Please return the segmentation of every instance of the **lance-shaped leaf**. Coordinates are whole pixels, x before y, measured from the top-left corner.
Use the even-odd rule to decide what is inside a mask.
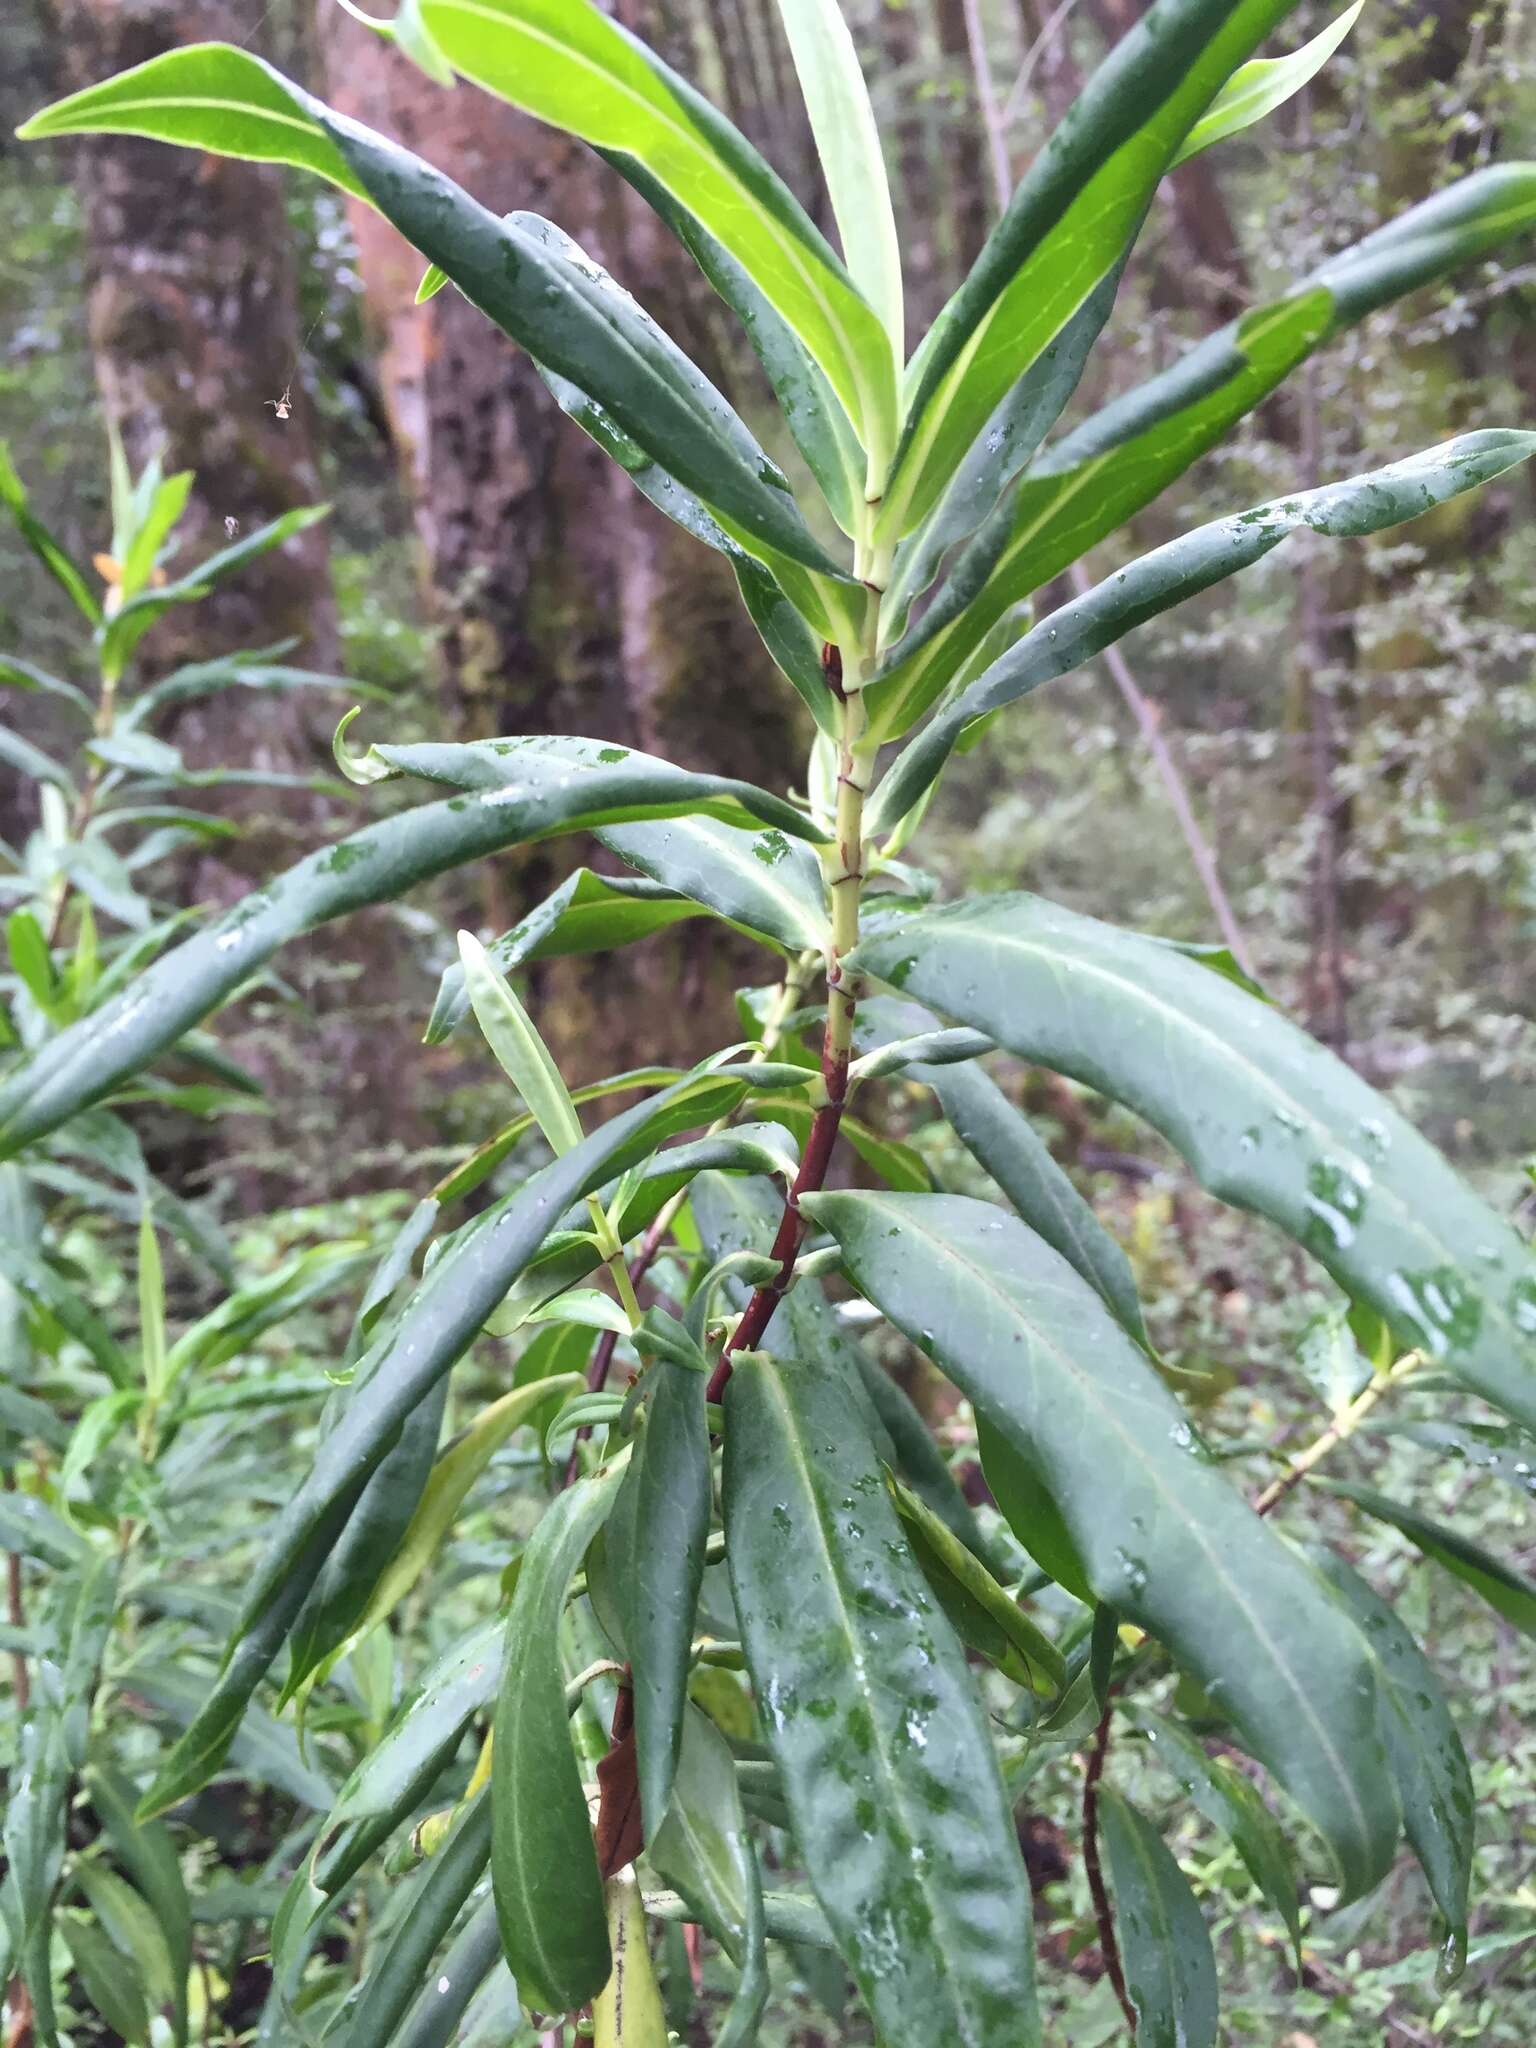
[[[102,613],[85,571],[72,558],[50,530],[30,509],[28,494],[13,465],[8,445],[0,440],[0,502],[6,507],[26,544],[91,624],[99,623]],[[23,671],[35,677],[38,672],[23,667]],[[15,664],[8,662],[7,666],[14,674]]]
[[[317,172],[373,204],[491,318],[544,365],[576,383],[604,406],[628,434],[742,533],[824,572],[839,573],[811,538],[782,479],[751,456],[755,443],[703,377],[651,322],[624,320],[609,291],[537,235],[504,223],[424,161],[333,111],[250,53],[213,43],[171,51],[46,109],[26,124],[26,138],[98,131],[137,134],[237,156],[289,163]],[[863,304],[844,277],[840,290],[855,313]],[[602,33],[623,43],[616,31],[593,12]],[[866,326],[878,333],[878,323],[865,307]],[[837,284],[835,258],[825,275]]]
[[[1467,1758],[1436,1675],[1407,1628],[1388,1605],[1338,1555],[1320,1549],[1313,1554],[1323,1576],[1359,1627],[1374,1661],[1388,1753],[1399,1790],[1407,1835],[1454,1941],[1465,1945],[1468,1894],[1475,1835],[1475,1794]]]
[[[861,1400],[843,1377],[813,1364],[780,1363],[760,1354],[739,1359],[726,1393],[725,1506],[728,1557],[753,1680],[810,1878],[880,2032],[892,2038],[1020,2047],[1039,2040],[1032,1976],[1029,1896],[985,1721],[956,1638],[921,1576],[887,1497]]]
[[[931,1067],[920,1063],[908,1068],[908,1078],[929,1087],[955,1135],[998,1185],[1025,1223],[1074,1266],[1138,1342],[1150,1348],[1134,1276],[1125,1253],[1098,1222],[1092,1209],[1054,1159],[1039,1134],[1002,1091],[977,1065]],[[915,1005],[899,1005],[878,997],[860,1006],[856,1028],[862,1042],[932,1026],[935,1019]]]
[[[1200,1909],[1179,1866],[1150,1821],[1119,1794],[1106,1789],[1099,1794],[1099,1816],[1116,1908],[1115,1925],[1127,1987],[1137,2018],[1137,2048],[1215,2048],[1218,2036],[1218,1994],[1214,1953]]]
[[[373,1956],[356,2005],[350,2008],[344,2040],[355,2048],[378,2048],[389,2040],[428,1976],[431,1963],[485,1869],[491,1851],[491,1800],[488,1792],[481,1791],[454,1823],[449,1835],[410,1882],[409,1896],[388,1946]]]
[[[789,42],[849,271],[868,304],[879,314],[897,362],[905,358],[905,332],[900,250],[881,142],[853,39],[838,0],[778,0],[778,9]]]
[[[1300,1564],[1199,1453],[1192,1431],[1146,1358],[1074,1269],[1039,1238],[989,1204],[959,1197],[859,1194],[804,1196],[807,1213],[837,1237],[854,1283],[948,1374],[1039,1479],[1061,1516],[1097,1599],[1156,1634],[1218,1701],[1327,1840],[1350,1893],[1367,1890],[1390,1864],[1398,1816],[1377,1733],[1367,1660]]]
[[[1318,74],[1352,29],[1364,6],[1364,0],[1353,0],[1353,4],[1296,51],[1285,57],[1253,60],[1239,69],[1227,83],[1206,114],[1189,133],[1174,160],[1175,166],[1259,122],[1295,96]]]
[[[500,973],[509,974],[525,962],[616,948],[703,913],[703,907],[678,892],[644,877],[605,877],[583,867],[573,872],[511,930],[485,950]],[[444,972],[424,1037],[427,1044],[441,1043],[457,1028],[470,1008],[462,965],[456,964]]]
[[[631,1552],[621,1563],[626,1642],[632,1667],[638,1777],[646,1836],[653,1837],[667,1812],[682,1739],[694,1621],[703,1574],[712,1503],[712,1476],[703,1374],[661,1357],[650,1369],[654,1388],[626,1487],[633,1494],[624,1520]]]
[[[99,1009],[55,1037],[0,1085],[0,1157],[43,1134],[137,1073],[215,1008],[289,939],[360,907],[397,898],[423,880],[502,848],[620,819],[683,814],[721,802],[736,817],[742,784],[727,785],[614,749],[621,758],[579,767],[558,755],[533,749],[520,760],[515,778],[489,779],[479,793],[424,806],[373,825],[307,857],[160,960]],[[808,829],[800,813],[761,792],[762,803],[782,831]]]
[[[858,428],[878,484],[894,445],[896,423],[895,354],[878,318],[790,192],[724,118],[693,94],[681,95],[645,46],[582,0],[421,0],[422,20],[455,70],[521,108],[602,148],[635,157],[745,270],[814,356]]]
[[[1173,0],[1137,24],[1099,68],[1031,168],[960,290],[945,308],[909,370],[908,424],[880,514],[879,531],[894,542],[925,514],[1005,394],[1064,327],[1123,254],[1160,179],[1186,135],[1239,65],[1292,8],[1291,0]]]
[[[1272,1007],[1172,947],[1022,895],[1000,895],[917,915],[898,930],[868,938],[853,957],[854,965],[993,1035],[1011,1050],[1085,1082],[1136,1111],[1173,1143],[1205,1187],[1223,1200],[1266,1216],[1312,1252],[1352,1297],[1376,1308],[1402,1340],[1439,1358],[1470,1387],[1526,1423],[1536,1419],[1536,1264],[1527,1246],[1385,1099]]]
[[[611,1968],[601,1881],[582,1784],[573,1750],[560,1656],[559,1623],[569,1584],[614,1503],[624,1469],[621,1461],[567,1489],[542,1517],[523,1555],[507,1629],[507,1650],[495,1720],[491,1793],[493,1886],[504,1952],[525,2003],[555,2013],[585,2004],[603,1988]]]
[[[1229,1837],[1254,1885],[1285,1922],[1299,1965],[1302,1934],[1297,1881],[1282,1830],[1252,1783],[1224,1760],[1211,1756],[1197,1739],[1176,1722],[1141,1711],[1135,1717],[1158,1762],[1170,1773],[1205,1819]],[[1383,1677],[1378,1666],[1378,1689]]]
[[[1421,1512],[1367,1487],[1323,1477],[1314,1482],[1339,1497],[1348,1500],[1375,1519],[1398,1529],[1427,1557],[1474,1589],[1498,1614],[1532,1640],[1536,1640],[1536,1583],[1511,1567],[1481,1545]]]
[[[956,562],[937,600],[866,692],[874,728],[883,735],[901,732],[919,718],[997,622],[1159,493],[1305,358],[1329,330],[1332,298],[1320,288],[1244,316],[1211,389],[1124,444],[1069,462],[1070,441],[1036,465],[992,514]]]
[[[725,1740],[708,1716],[691,1704],[684,1709],[680,1752],[669,1805],[650,1843],[647,1856],[659,1875],[684,1897],[693,1912],[740,1966],[748,1955],[760,1907],[752,1895],[760,1889],[734,1758]]]
[[[1485,429],[1374,472],[1282,499],[1209,523],[1148,554],[1050,615],[971,683],[910,743],[875,790],[869,813],[870,831],[891,831],[921,798],[968,727],[1047,682],[1070,672],[1139,625],[1262,558],[1304,528],[1336,539],[1366,536],[1419,516],[1447,499],[1491,480],[1536,453],[1536,434]]]

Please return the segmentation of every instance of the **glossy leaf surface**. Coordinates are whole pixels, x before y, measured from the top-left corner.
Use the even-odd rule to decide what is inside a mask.
[[[959,1645],[915,1565],[885,1492],[861,1403],[840,1374],[760,1357],[740,1358],[727,1390],[724,1488],[728,1554],[750,1667],[811,1881],[882,2033],[1013,2048],[1039,2039],[1032,1982],[1029,1896],[987,1729]]]
[[[1377,1736],[1366,1659],[1286,1548],[1199,1453],[1193,1432],[1143,1354],[1066,1260],[992,1205],[958,1197],[857,1194],[803,1197],[808,1214],[838,1237],[850,1276],[890,1320],[934,1359],[1031,1470],[1059,1512],[1097,1598],[1155,1634],[1231,1716],[1331,1846],[1348,1890],[1367,1890],[1389,1865],[1398,1815]]]
[[[1184,1874],[1149,1820],[1116,1792],[1105,1790],[1100,1793],[1100,1822],[1116,1907],[1116,1929],[1127,1988],[1137,2014],[1137,2048],[1215,2048],[1218,2036],[1218,2003],[1215,1962],[1204,1921]]]
[[[1466,1384],[1523,1421],[1536,1418],[1536,1263],[1516,1233],[1463,1183],[1443,1159],[1384,1098],[1273,1008],[1169,946],[1021,895],[999,895],[926,912],[862,943],[856,966],[992,1034],[1012,1051],[1076,1078],[1129,1106],[1168,1138],[1210,1193],[1268,1217],[1313,1253],[1355,1299],[1369,1302],[1404,1339],[1443,1360]]]
[[[623,1468],[616,1464],[568,1489],[548,1508],[524,1551],[506,1633],[507,1649],[495,1719],[491,1796],[493,1888],[504,1953],[526,2003],[550,2012],[585,2004],[601,1991],[611,1971],[602,1889],[587,1807],[571,1739],[559,1642],[559,1621],[569,1584],[614,1502]]]

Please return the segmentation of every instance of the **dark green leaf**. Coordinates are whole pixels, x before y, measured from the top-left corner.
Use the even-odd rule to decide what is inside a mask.
[[[1087,1083],[1142,1115],[1177,1148],[1208,1191],[1268,1217],[1310,1250],[1354,1298],[1375,1306],[1404,1340],[1443,1360],[1465,1383],[1521,1420],[1536,1420],[1536,1266],[1518,1234],[1468,1188],[1386,1100],[1274,1009],[1166,946],[1023,895],[996,895],[917,915],[861,944],[853,964],[989,1032],[1011,1050]]]
[[[1116,1929],[1127,1988],[1137,2015],[1136,2048],[1216,2048],[1218,2024],[1218,1997],[1214,1957],[1204,1919],[1180,1868],[1149,1821],[1117,1793],[1104,1789],[1099,1796],[1099,1814],[1116,1906]]]
[[[1205,525],[1155,550],[1051,614],[963,689],[904,751],[875,792],[867,819],[870,832],[891,831],[921,798],[968,727],[1041,685],[1070,672],[1147,620],[1259,560],[1297,531],[1308,530],[1339,538],[1365,536],[1416,517],[1449,498],[1488,481],[1536,452],[1536,436],[1502,429],[1470,434],[1375,472],[1281,499]]]
[[[91,2005],[122,2041],[136,2048],[147,2041],[148,2009],[144,1985],[135,1966],[96,1924],[64,1913],[57,1922]]]
[[[559,1622],[568,1586],[614,1503],[623,1468],[616,1464],[566,1490],[544,1514],[523,1556],[507,1627],[507,1653],[495,1719],[492,1779],[492,1876],[502,1947],[525,2004],[556,2013],[588,2003],[603,1987],[612,1968],[602,1889],[586,1803],[572,1745],[560,1657]]]
[[[860,1395],[826,1364],[776,1363],[762,1354],[739,1358],[727,1390],[724,1489],[728,1555],[749,1664],[809,1874],[879,2030],[892,2038],[1022,2045],[1039,2040],[1031,1966],[1029,1894],[985,1723],[959,1645],[916,1566],[885,1492]]]
[[[1057,1508],[1096,1598],[1157,1635],[1232,1717],[1329,1843],[1351,1896],[1369,1888],[1391,1862],[1399,1817],[1377,1735],[1368,1664],[1290,1552],[1200,1455],[1192,1430],[1148,1361],[1073,1268],[1039,1239],[990,1204],[949,1196],[905,1197],[859,1193],[803,1197],[806,1211],[842,1243],[847,1268],[862,1292],[943,1368],[1034,1474]]]
[[[739,1964],[747,1954],[754,1918],[753,1892],[758,1884],[756,1859],[751,1848],[735,1763],[723,1736],[700,1709],[689,1704],[683,1712],[680,1752],[669,1805],[649,1844],[648,1857],[658,1874],[687,1900],[692,1911]]]
[[[174,2039],[184,2043],[187,2031],[187,1982],[192,1963],[193,1943],[189,1904],[176,1850],[168,1830],[160,1823],[140,1823],[135,1816],[137,1794],[133,1784],[111,1765],[99,1759],[93,1762],[86,1777],[92,1804],[116,1858],[127,1871],[152,1910],[169,1955],[172,1980],[171,2013]]]
[[[1454,1939],[1465,1944],[1468,1892],[1475,1837],[1475,1794],[1467,1758],[1435,1673],[1401,1620],[1345,1562],[1329,1551],[1314,1552],[1321,1573],[1359,1627],[1375,1664],[1378,1692],[1383,1704],[1384,1734],[1403,1809],[1406,1833]]]
[[[914,1552],[930,1584],[963,1641],[998,1666],[1016,1683],[1048,1697],[1065,1684],[1065,1665],[1054,1643],[1024,1615],[1017,1602],[992,1576],[985,1566],[912,1491],[893,1483],[893,1497]]]
[[[88,620],[94,624],[100,621],[101,611],[84,570],[75,563],[53,534],[30,510],[27,492],[12,463],[8,445],[0,440],[0,501],[5,504],[26,544]]]
[[[1426,1556],[1473,1588],[1500,1615],[1527,1636],[1536,1641],[1536,1584],[1481,1546],[1439,1522],[1366,1486],[1316,1477],[1310,1483],[1351,1502],[1376,1519],[1396,1528]]]

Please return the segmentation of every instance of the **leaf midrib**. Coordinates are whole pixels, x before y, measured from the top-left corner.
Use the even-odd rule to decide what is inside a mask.
[[[1343,1152],[1368,1170],[1373,1198],[1384,1193],[1409,1230],[1423,1242],[1431,1254],[1463,1271],[1463,1261],[1399,1195],[1390,1180],[1385,1180],[1308,1107],[1191,1011],[1178,1008],[1147,983],[1132,982],[1079,950],[1070,954],[1069,963],[1074,969],[1096,977],[1112,989],[1153,1008],[1187,1034],[1207,1041],[1241,1074],[1258,1077],[1259,1090],[1301,1118],[1329,1152]],[[998,934],[972,925],[975,940],[999,950],[1007,948],[1036,955],[1053,969],[1059,966],[1064,948],[1054,953],[1043,943],[1017,934]],[[1526,1342],[1505,1308],[1495,1297],[1480,1295],[1523,1353]],[[892,936],[910,939],[912,928]],[[930,998],[942,1009],[942,997]]]
[[[1313,1714],[1306,1694],[1280,1656],[1268,1631],[1251,1611],[1237,1582],[1227,1573],[1219,1551],[1212,1548],[1199,1524],[1182,1513],[1177,1496],[1165,1487],[1157,1467],[1151,1464],[1137,1438],[1122,1425],[1112,1408],[1104,1404],[1095,1385],[1042,1327],[1030,1320],[987,1269],[932,1232],[925,1232],[928,1243],[936,1248],[939,1258],[947,1258],[972,1276],[984,1292],[1002,1305],[1005,1314],[1020,1322],[1057,1360],[1083,1399],[1129,1450],[1134,1461],[1146,1472],[1157,1495],[1171,1507],[1174,1519],[1190,1532],[1239,1612],[1245,1615],[1291,1695],[1298,1701],[1302,1718],[1315,1728],[1323,1753],[1332,1764],[1358,1820],[1358,1841],[1367,1843],[1373,1834],[1364,1812],[1353,1795],[1353,1784],[1322,1720]],[[906,1228],[913,1228],[910,1211],[894,1209],[877,1193],[860,1191],[861,1204],[884,1209]]]

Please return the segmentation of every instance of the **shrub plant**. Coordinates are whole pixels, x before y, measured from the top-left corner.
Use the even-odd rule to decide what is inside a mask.
[[[134,975],[87,1016],[44,1014],[0,1086],[0,1144],[20,1162],[130,1090],[297,934],[514,845],[588,831],[635,877],[578,872],[488,948],[466,933],[428,1025],[440,1039],[475,1019],[525,1107],[423,1201],[369,1286],[313,1463],[270,1527],[208,1696],[139,1799],[143,1843],[219,1772],[269,1671],[300,1709],[343,1658],[360,1658],[453,1535],[469,1487],[537,1399],[558,1487],[504,1576],[505,1612],[446,1650],[345,1784],[275,1914],[271,2037],[422,2044],[515,2037],[520,2012],[633,2045],[667,2038],[649,1923],[679,1918],[705,1928],[737,1972],[719,2043],[757,2037],[772,1937],[838,1951],[882,2040],[910,2045],[1038,2042],[1029,1888],[1014,1819],[1032,1771],[1059,1746],[1086,1748],[1082,1843],[1107,1970],[1143,2043],[1214,2043],[1217,1973],[1198,1905],[1158,1831],[1114,1788],[1112,1730],[1145,1737],[1298,1941],[1296,1852],[1346,1902],[1378,1885],[1407,1837],[1443,1919],[1450,1973],[1464,1952],[1473,1819],[1465,1757],[1429,1666],[1404,1626],[1334,1552],[1307,1543],[1311,1490],[1328,1483],[1530,1626],[1534,1591],[1499,1561],[1405,1505],[1316,1476],[1334,1447],[1407,1387],[1472,1418],[1513,1465],[1536,1416],[1536,1271],[1524,1242],[1385,1100],[1286,1019],[1219,949],[1151,939],[1013,892],[944,903],[904,854],[945,763],[985,722],[1154,616],[1301,535],[1375,535],[1504,473],[1536,451],[1536,434],[1486,427],[1373,473],[1274,498],[1184,534],[1034,621],[1031,598],[1117,531],[1344,326],[1486,253],[1536,219],[1536,165],[1489,166],[1453,182],[1101,409],[1059,429],[1164,173],[1269,111],[1324,61],[1327,38],[1287,59],[1255,59],[1291,0],[1155,0],[1040,151],[964,284],[907,360],[899,246],[870,105],[836,0],[780,0],[844,251],[840,259],[763,159],[700,94],[588,0],[408,0],[382,32],[444,84],[463,78],[592,143],[674,229],[748,333],[797,454],[792,482],[665,332],[557,226],[525,212],[498,219],[427,164],[233,47],[179,48],[38,114],[25,136],[123,132],[309,169],[382,212],[427,259],[422,291],[454,286],[527,349],[562,406],[664,512],[730,560],[761,637],[818,728],[803,793],[780,794],[580,737],[355,747],[343,721],[337,759],[359,783],[410,777],[453,792],[364,828],[303,861]],[[1245,1498],[1234,1445],[1201,1430],[1149,1344],[1129,1263],[980,1062],[999,1049],[1072,1078],[1144,1117],[1207,1188],[1303,1245],[1351,1302],[1313,1359],[1331,1411],[1319,1438]],[[696,915],[720,917],[779,957],[777,981],[741,996],[744,1038],[692,1072],[648,1071],[569,1091],[508,977],[542,955],[617,946]],[[38,1689],[22,1778],[7,1913],[45,2041],[66,1783],[91,1761],[71,1678]],[[997,1520],[978,1519],[916,1411],[852,1335],[848,1296],[906,1336],[972,1405]],[[1007,1203],[943,1194],[855,1112],[893,1076],[926,1088]],[[307,1967],[348,1888],[395,1841],[389,1933],[350,1995],[315,1996]],[[484,1330],[528,1340],[512,1384],[439,1453],[447,1377]],[[454,1207],[499,1173],[534,1126],[550,1156],[465,1221]],[[640,1099],[588,1129],[577,1103],[628,1093]],[[878,1186],[842,1186],[845,1138]],[[586,1385],[540,1380],[579,1357]],[[148,1862],[123,1880],[154,1905]],[[90,1642],[114,1626],[103,1590]]]

